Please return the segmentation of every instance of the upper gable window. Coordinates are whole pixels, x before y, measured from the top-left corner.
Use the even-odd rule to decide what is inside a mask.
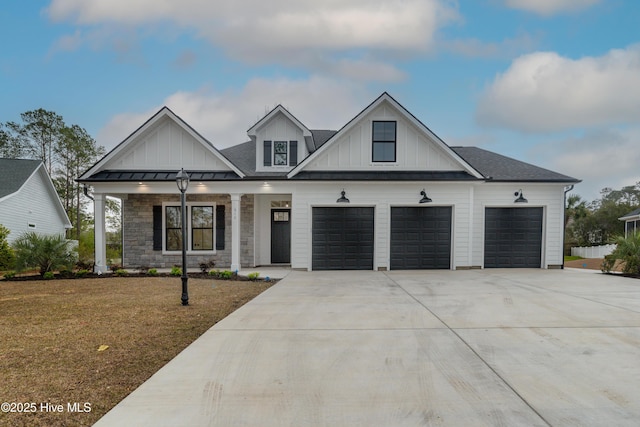
[[[397,123],[394,121],[373,121],[372,134],[372,162],[396,162],[396,129]]]
[[[264,156],[263,166],[296,166],[298,158],[297,149],[298,141],[264,141],[264,148],[263,152]]]

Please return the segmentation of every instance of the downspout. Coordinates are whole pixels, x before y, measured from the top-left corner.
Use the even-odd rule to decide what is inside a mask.
[[[572,184],[567,187],[566,186],[564,191],[563,210],[563,224],[562,245],[562,257],[563,259],[561,269],[564,269],[564,247],[565,243],[566,227],[565,217],[566,213],[566,197],[567,193],[574,189],[574,185]]]
[[[89,189],[87,185],[85,184],[83,184],[83,189],[84,195],[88,198],[93,201],[95,201],[93,197],[88,194]]]

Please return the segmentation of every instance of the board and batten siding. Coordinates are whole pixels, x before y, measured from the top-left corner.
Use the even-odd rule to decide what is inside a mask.
[[[374,270],[390,268],[390,234],[391,208],[395,206],[412,206],[428,208],[432,206],[452,206],[452,268],[470,266],[469,257],[469,228],[470,222],[468,216],[471,211],[468,184],[452,184],[379,182],[374,186],[368,183],[352,182],[353,183],[337,184],[310,183],[295,190],[292,199],[292,268],[311,269],[311,258],[312,244],[311,239],[313,207],[361,207],[370,206],[375,208],[374,241]],[[420,191],[425,188],[433,203],[419,205]],[[343,186],[346,192],[346,197],[350,199],[350,204],[336,204]],[[380,194],[385,194],[384,200],[380,199]]]
[[[564,202],[564,186],[556,184],[534,184],[520,183],[498,184],[488,183],[475,187],[475,202],[473,208],[472,265],[480,267],[484,266],[484,247],[485,207],[504,207],[508,208],[529,207],[543,207],[542,263],[541,268],[563,265],[563,252],[564,214],[563,210]],[[517,198],[514,194],[518,189],[523,189],[523,194],[529,203],[518,204],[513,201]]]
[[[10,244],[17,239],[24,232],[32,231],[49,235],[64,235],[67,223],[67,219],[61,214],[57,195],[50,187],[44,168],[41,166],[16,193],[6,197],[0,204],[0,223],[9,229],[10,233],[7,240]],[[29,227],[30,223],[36,227]]]
[[[178,170],[183,167],[187,170],[198,170],[227,171],[231,170],[218,156],[171,119],[165,117],[161,122],[140,136],[128,146],[126,150],[120,153],[106,164],[102,169],[131,170]]]
[[[297,163],[301,162],[308,154],[308,150],[306,146],[303,130],[282,113],[278,113],[260,128],[256,131],[256,171],[289,170],[293,168],[289,166],[267,167],[264,166],[264,141],[297,141]]]
[[[352,126],[315,159],[304,168],[309,171],[320,170],[377,170],[381,169],[406,170],[459,171],[464,169],[458,164],[426,135],[388,103],[383,103]],[[396,148],[396,162],[391,163],[383,162],[372,163],[372,121],[397,121]]]

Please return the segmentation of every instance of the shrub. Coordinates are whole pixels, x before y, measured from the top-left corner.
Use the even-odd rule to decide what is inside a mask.
[[[260,273],[258,272],[248,273],[247,278],[251,281],[256,281],[259,277]]]
[[[23,271],[32,268],[38,268],[41,276],[48,272],[65,268],[70,270],[76,261],[76,256],[74,251],[70,247],[64,237],[60,235],[44,235],[33,232],[28,232],[23,234],[14,242],[13,246],[16,258],[15,263],[17,271]]]
[[[16,274],[14,271],[8,271],[4,273],[4,278],[8,280],[10,280],[14,278]]]
[[[85,269],[80,269],[82,270],[79,270],[74,274],[78,277],[84,277],[89,274],[89,270]]]
[[[627,274],[640,275],[640,233],[634,233],[626,238],[620,236],[615,239],[616,249],[608,257],[614,259],[613,263],[619,259],[622,263],[622,271]],[[607,261],[606,257],[603,266],[603,271]],[[613,264],[609,266],[609,272],[613,268]]]
[[[182,274],[182,270],[181,268],[177,266],[173,266],[170,272],[170,275],[173,276],[181,276]]]
[[[156,268],[150,268],[147,272],[148,275],[153,276],[157,276],[158,274],[158,272]]]
[[[42,275],[45,280],[50,280],[54,278],[55,276],[53,272],[51,271],[47,271]]]
[[[211,268],[216,265],[214,260],[210,260],[210,261],[200,263],[199,266],[203,274],[207,274],[210,269]]]
[[[9,245],[7,239],[10,232],[8,229],[0,224],[0,270],[7,270],[13,268],[15,261],[15,256],[13,251]]]
[[[115,275],[121,277],[129,275],[127,274],[129,273],[125,270],[121,268],[119,269],[117,269],[114,273]]]
[[[229,270],[225,270],[221,272],[219,278],[227,280],[232,278],[233,276],[233,272]]]

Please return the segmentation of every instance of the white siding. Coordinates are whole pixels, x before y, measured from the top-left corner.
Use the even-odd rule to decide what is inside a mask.
[[[542,267],[555,266],[563,264],[563,259],[564,209],[564,186],[556,184],[529,184],[523,183],[493,184],[489,183],[475,187],[475,199],[473,215],[473,237],[472,261],[474,266],[484,266],[484,220],[486,207],[520,207],[513,203],[516,197],[514,193],[521,188],[528,203],[519,206],[524,207],[543,207],[543,228]]]
[[[402,170],[460,171],[464,169],[452,157],[435,143],[423,132],[407,119],[388,102],[384,102],[356,123],[344,134],[309,164],[304,170],[378,170],[383,169]],[[372,163],[372,122],[378,120],[397,121],[396,150],[396,163]]]
[[[405,183],[387,182],[373,185],[365,183],[311,183],[307,185],[300,185],[293,195],[292,218],[292,268],[311,269],[311,229],[312,207],[317,206],[375,206],[375,236],[374,269],[389,268],[390,250],[390,214],[392,206],[423,206],[418,203],[421,197],[420,192],[424,187],[429,197],[434,201],[427,206],[453,206],[452,255],[452,268],[469,266],[469,201],[468,184]],[[349,205],[339,205],[335,202],[340,196],[340,192],[343,186],[350,201]]]
[[[57,196],[53,190],[49,190],[48,179],[42,166],[25,184],[19,191],[0,202],[0,223],[10,230],[8,240],[10,244],[24,232],[33,231],[44,234],[65,234],[66,218],[60,214]],[[32,223],[36,228],[28,226]]]
[[[271,265],[271,201],[287,201],[291,202],[291,194],[257,194],[254,199],[254,214],[256,242],[254,246],[256,251],[255,256],[255,265]]]
[[[256,135],[256,171],[289,171],[293,167],[285,166],[280,166],[264,167],[264,141],[298,141],[297,150],[297,159],[299,164],[308,154],[306,145],[303,130],[282,113],[278,113],[257,130]]]
[[[100,168],[102,169],[141,170],[178,170],[183,167],[187,170],[227,171],[231,170],[218,156],[211,148],[204,145],[188,132],[169,118],[164,118],[153,127],[130,143],[126,149]]]

